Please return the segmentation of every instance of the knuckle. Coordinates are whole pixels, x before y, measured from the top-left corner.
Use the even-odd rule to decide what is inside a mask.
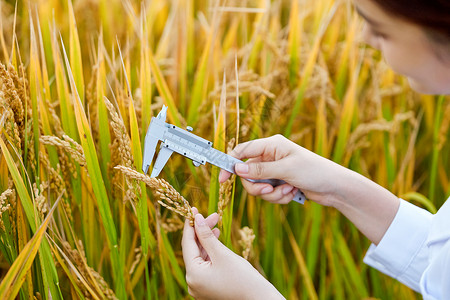
[[[229,154],[234,157],[240,159],[242,158],[245,147],[248,146],[247,143],[241,143],[243,144],[238,144]]]
[[[189,295],[193,297],[193,298],[197,298],[198,293],[197,293],[196,289],[197,291],[196,287],[194,287],[188,283],[188,291]]]
[[[194,297],[197,292],[198,291],[202,289],[202,284],[203,280],[201,278],[201,274],[197,274],[198,272],[193,271],[195,270],[191,270],[186,272],[186,282],[188,286],[189,290],[189,294]]]
[[[279,134],[277,134],[273,136],[274,140],[278,142],[284,141],[286,139],[283,135]]]
[[[279,203],[282,204],[287,204],[291,202],[294,196],[291,194],[287,194],[289,195],[285,195],[282,199],[280,199]]]
[[[190,295],[195,298],[195,294],[191,288],[192,287],[188,286],[188,291],[189,295]]]
[[[255,190],[252,183],[250,183],[246,180],[245,179],[241,179],[242,184],[247,192],[249,194],[253,196],[256,196]]]
[[[187,272],[186,275],[186,282],[190,288],[191,285],[192,286],[194,278],[193,277],[191,273]]]
[[[254,166],[255,175],[260,176],[262,176],[264,173],[264,168],[263,164],[259,163],[255,163]]]
[[[229,152],[228,154],[233,157],[238,158],[239,158],[238,152],[239,153],[238,149],[239,145],[238,146]]]
[[[293,144],[293,142],[284,136],[280,134],[276,134],[274,142],[277,144],[275,145],[283,145],[284,147],[288,146],[292,146]]]
[[[266,196],[263,198],[264,200],[269,202],[272,203],[279,203],[280,198],[276,196],[272,195],[267,195],[269,196]]]
[[[260,196],[260,194],[257,189],[253,188],[248,188],[247,190],[248,194],[250,194],[252,196]]]
[[[195,287],[196,285],[197,287],[196,276],[193,275],[192,272],[190,272],[186,274],[186,282],[191,289]]]
[[[213,235],[212,231],[210,230],[203,230],[199,232],[197,232],[198,237],[201,239],[207,239],[212,237]]]

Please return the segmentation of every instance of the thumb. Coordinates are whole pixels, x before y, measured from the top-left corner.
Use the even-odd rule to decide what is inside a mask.
[[[200,213],[195,216],[195,229],[196,235],[200,243],[211,259],[213,260],[216,255],[225,247],[217,238],[206,222],[204,218]]]
[[[281,169],[280,163],[274,162],[251,162],[249,161],[245,163],[240,163],[235,165],[235,170],[238,175],[244,178],[255,179],[267,179],[272,178],[283,179],[283,173]]]

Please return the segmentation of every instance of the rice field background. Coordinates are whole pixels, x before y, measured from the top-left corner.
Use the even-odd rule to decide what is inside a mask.
[[[413,291],[363,264],[362,259],[369,243],[338,211],[308,202],[303,206],[293,203],[284,206],[273,205],[247,194],[238,180],[219,185],[217,179],[219,170],[209,165],[196,168],[185,158],[174,154],[158,180],[151,180],[141,172],[143,143],[150,120],[164,104],[169,106],[168,122],[183,127],[192,126],[196,134],[213,142],[216,149],[226,151],[240,142],[281,133],[301,145],[367,176],[407,200],[435,212],[450,194],[448,146],[450,103],[445,97],[421,96],[412,92],[405,79],[395,75],[383,61],[378,52],[362,44],[360,34],[362,23],[348,1],[264,0],[225,1],[187,0],[110,0],[1,1],[0,48],[0,109],[1,113],[0,166],[0,298],[8,299],[188,299],[180,242],[184,218],[177,213],[189,216],[189,204],[204,214],[220,211],[221,240],[236,252],[243,255],[289,299],[421,299]]]

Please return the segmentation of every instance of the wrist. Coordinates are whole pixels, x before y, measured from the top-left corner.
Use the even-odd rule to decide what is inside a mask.
[[[334,187],[329,197],[330,198],[331,206],[342,212],[348,206],[354,206],[355,196],[356,195],[364,192],[364,189],[361,185],[361,181],[364,181],[366,178],[359,174],[349,169],[340,166],[338,166],[342,168],[335,178]]]
[[[321,185],[317,187],[316,193],[313,196],[314,201],[321,205],[333,207],[341,211],[340,207],[349,205],[349,202],[352,198],[352,191],[354,183],[364,177],[355,172],[329,160],[325,158],[321,157],[319,158],[323,161],[319,164],[323,167],[318,169],[327,171],[324,173],[316,175],[322,177]]]
[[[400,202],[398,198],[388,190],[367,178],[355,172],[350,170],[337,179],[337,188],[333,198],[333,206],[345,216],[374,244],[378,244],[384,235],[391,223],[397,213]]]

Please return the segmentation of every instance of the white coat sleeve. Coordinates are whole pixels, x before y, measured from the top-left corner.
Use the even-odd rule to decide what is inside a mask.
[[[399,209],[392,223],[378,245],[371,245],[364,259],[365,263],[394,278],[408,286],[416,291],[420,292],[420,281],[423,273],[429,263],[429,250],[426,244],[430,229],[433,215],[427,211],[400,199],[400,204]]]

